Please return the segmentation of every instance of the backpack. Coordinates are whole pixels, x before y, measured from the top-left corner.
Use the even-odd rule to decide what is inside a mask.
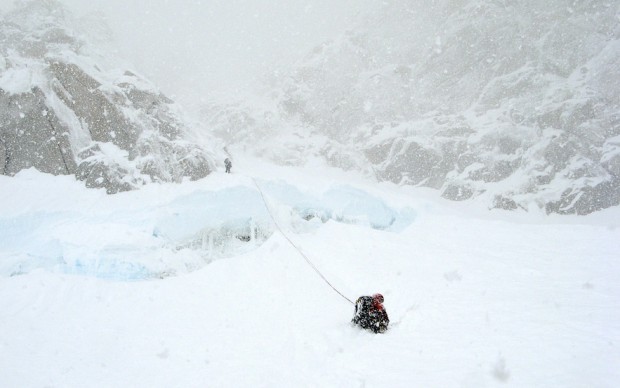
[[[382,333],[386,331],[389,321],[387,314],[385,310],[379,310],[373,307],[373,299],[369,296],[360,296],[355,303],[355,313],[351,323],[358,325],[362,328],[371,330],[376,333]]]

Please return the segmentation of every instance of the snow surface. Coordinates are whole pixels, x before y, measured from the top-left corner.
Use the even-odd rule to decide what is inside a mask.
[[[616,387],[620,378],[620,261],[620,209],[614,207],[587,217],[550,217],[537,214],[476,209],[476,203],[442,202],[423,189],[368,182],[361,177],[319,165],[304,167],[279,167],[236,156],[232,174],[214,173],[201,181],[148,185],[140,190],[109,196],[102,190],[86,189],[70,176],[53,177],[28,169],[11,178],[0,175],[0,382],[3,387],[81,386],[216,387]],[[388,332],[378,336],[349,325],[354,307],[325,284],[276,228],[258,190],[260,186],[270,210],[280,226],[340,292],[350,299],[380,291],[392,323]]]

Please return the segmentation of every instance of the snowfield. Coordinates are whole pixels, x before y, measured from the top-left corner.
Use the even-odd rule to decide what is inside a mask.
[[[412,387],[617,387],[620,380],[620,228],[620,209],[614,208],[585,217],[555,216],[481,209],[476,202],[458,203],[437,200],[422,189],[375,183],[318,164],[311,167],[277,167],[237,156],[232,174],[214,173],[201,181],[147,186],[140,190],[106,196],[104,190],[87,189],[70,177],[55,177],[26,169],[13,178],[0,175],[0,382],[3,387]],[[350,299],[381,291],[391,322],[389,332],[378,336],[349,325],[354,307],[327,285],[279,231],[271,218],[339,291]]]

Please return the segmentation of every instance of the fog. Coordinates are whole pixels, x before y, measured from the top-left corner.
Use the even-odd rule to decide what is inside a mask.
[[[223,94],[238,94],[255,88],[268,72],[280,70],[291,64],[313,46],[345,30],[350,23],[376,3],[372,0],[274,0],[152,0],[148,2],[132,0],[60,0],[77,17],[97,13],[106,20],[113,32],[120,56],[132,64],[135,69],[155,82],[163,91],[181,101],[190,102]],[[0,0],[0,10],[5,11],[11,9],[13,0]]]

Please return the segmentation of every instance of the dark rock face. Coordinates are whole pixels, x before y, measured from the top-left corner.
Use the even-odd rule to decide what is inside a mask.
[[[6,175],[12,175],[23,169],[33,167],[43,172],[55,174],[72,174],[75,170],[76,164],[72,154],[68,136],[67,128],[52,111],[47,109],[43,92],[35,87],[31,91],[11,96],[0,89],[0,142],[3,148],[2,157],[3,164],[2,173]]]
[[[24,4],[0,21],[0,174],[13,175],[23,169],[33,167],[43,172],[55,174],[74,174],[89,187],[105,188],[109,194],[132,189],[150,182],[175,182],[186,178],[199,179],[209,174],[214,165],[210,153],[187,140],[188,130],[181,113],[173,102],[160,93],[152,84],[130,71],[103,70],[104,66],[97,63],[101,55],[73,29],[71,16],[56,1],[32,1]]]
[[[617,200],[620,196],[620,180],[617,179],[603,182],[594,186],[589,186],[576,190],[566,190],[563,194],[560,200],[547,203],[546,210],[548,213],[571,214],[576,214],[583,215],[587,214],[617,205]]]
[[[138,128],[130,123],[120,109],[125,102],[122,94],[112,94],[110,99],[102,92],[100,83],[86,73],[75,64],[59,62],[52,62],[49,66],[49,73],[52,77],[52,89],[65,106],[69,107],[87,129],[93,141],[110,142],[122,149],[129,150],[134,148],[138,137]]]

